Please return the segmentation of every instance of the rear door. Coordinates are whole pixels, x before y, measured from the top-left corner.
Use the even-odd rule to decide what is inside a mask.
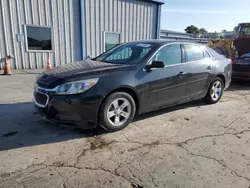
[[[208,87],[211,74],[214,68],[212,57],[208,53],[203,46],[194,44],[184,44],[182,45],[185,58],[185,72],[187,73],[186,80],[187,82],[186,89],[185,93],[187,98],[193,98],[198,97],[206,92],[206,91]]]

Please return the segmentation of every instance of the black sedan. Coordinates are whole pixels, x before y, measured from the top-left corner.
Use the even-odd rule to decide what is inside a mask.
[[[148,40],[144,41],[131,42],[119,45],[95,58],[89,60],[77,62],[58,67],[43,73],[38,77],[34,91],[34,99],[35,105],[40,113],[50,121],[66,125],[75,126],[86,129],[92,129],[99,125],[109,131],[117,131],[127,126],[133,119],[135,115],[179,104],[198,99],[202,99],[209,104],[217,103],[220,99],[224,91],[229,85],[231,81],[232,68],[231,61],[220,55],[208,47],[198,44],[183,42],[173,42],[158,40]]]

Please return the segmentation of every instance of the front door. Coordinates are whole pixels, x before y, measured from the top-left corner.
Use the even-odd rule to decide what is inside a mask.
[[[188,74],[187,73],[186,79],[187,83],[186,88],[186,97],[190,98],[197,97],[201,95],[205,92],[208,87],[212,69],[214,68],[211,58],[207,52],[201,47],[197,45],[191,44],[184,44],[183,46],[185,54],[185,69]]]
[[[149,72],[145,72],[144,74],[143,82],[146,84],[145,91],[142,92],[142,102],[141,100],[142,106],[147,109],[141,109],[144,111],[148,111],[166,106],[171,104],[177,101],[185,92],[185,87],[183,83],[182,85],[179,81],[184,82],[183,78],[180,79],[180,72],[185,71],[181,69],[183,65],[182,62],[182,53],[180,44],[169,44],[160,49],[152,58],[151,61],[163,61],[165,65],[165,68],[154,69]]]

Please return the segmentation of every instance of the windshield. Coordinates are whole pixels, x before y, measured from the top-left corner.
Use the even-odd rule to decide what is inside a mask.
[[[250,35],[250,25],[246,26],[242,26],[240,30],[240,35]]]
[[[126,44],[117,46],[104,53],[97,57],[92,60],[106,62],[108,63],[123,64],[133,64],[138,63],[151,51],[154,46],[154,44],[144,43],[128,43]]]

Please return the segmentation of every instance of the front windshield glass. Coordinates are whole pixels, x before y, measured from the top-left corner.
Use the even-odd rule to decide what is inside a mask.
[[[108,63],[123,64],[131,64],[138,63],[151,51],[154,46],[154,44],[144,43],[130,43],[126,44],[117,46],[95,58],[92,60],[106,62]]]
[[[250,35],[250,25],[248,26],[243,26],[241,29],[240,34],[243,35]]]

